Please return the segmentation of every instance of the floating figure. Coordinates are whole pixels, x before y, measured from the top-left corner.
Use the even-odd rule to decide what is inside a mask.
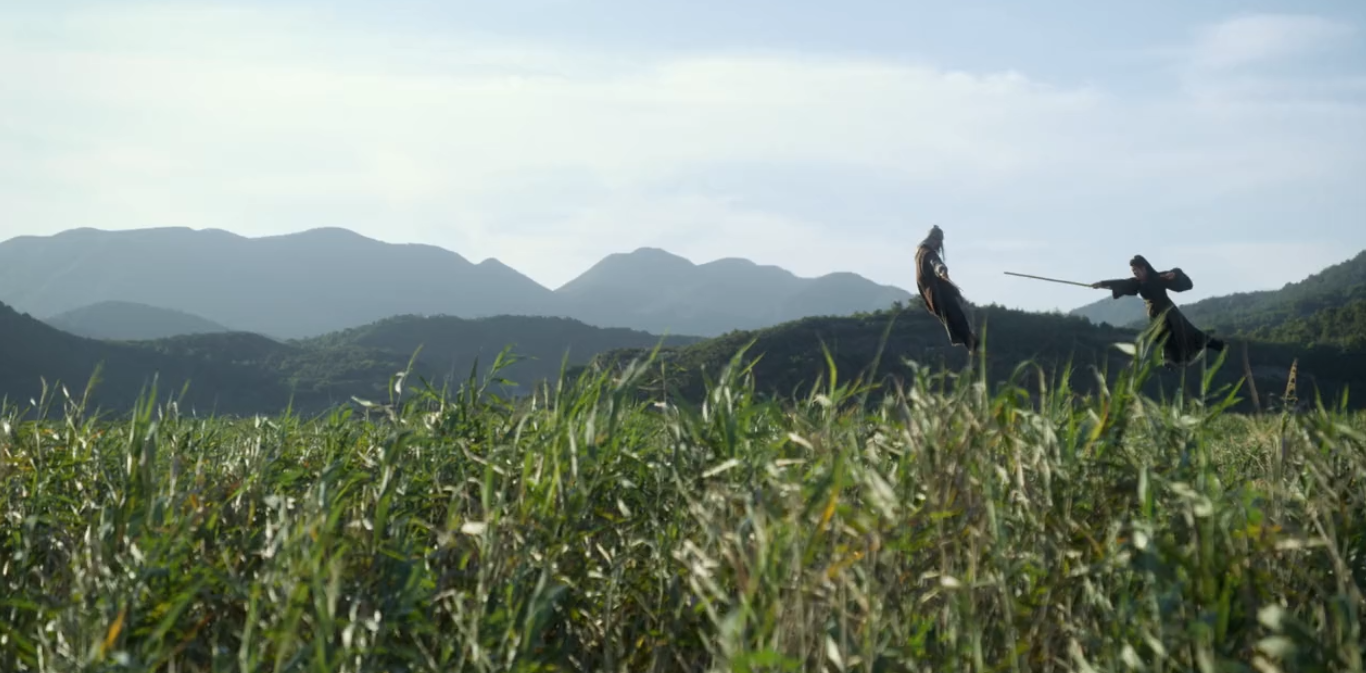
[[[963,345],[971,354],[976,354],[979,341],[973,330],[961,291],[950,279],[947,268],[943,261],[943,231],[936,225],[931,228],[928,236],[920,244],[915,251],[917,289],[927,308],[945,326],[951,345]]]
[[[1183,292],[1192,289],[1194,283],[1179,267],[1160,273],[1141,255],[1135,255],[1130,261],[1133,277],[1095,282],[1090,287],[1098,289],[1110,289],[1114,299],[1130,295],[1140,296],[1144,301],[1150,324],[1149,329],[1154,340],[1166,338],[1162,348],[1167,369],[1190,365],[1203,350],[1218,352],[1224,350],[1225,342],[1203,332],[1188,321],[1168,296],[1168,291]]]

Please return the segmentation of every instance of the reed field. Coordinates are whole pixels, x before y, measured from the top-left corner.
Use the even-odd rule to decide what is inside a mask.
[[[496,396],[492,377],[438,390],[399,375],[390,397],[318,417],[192,418],[151,388],[131,416],[101,418],[76,389],[4,408],[0,418],[0,671],[871,671],[1362,671],[1362,587],[1366,582],[1366,419],[1301,393],[1301,406],[1238,416],[1225,409],[1240,388],[1159,401],[1134,394],[1153,364],[1141,356],[1100,395],[1082,396],[1052,383],[1066,377],[1023,364],[1011,382],[988,382],[979,370],[912,373],[913,363],[883,363],[908,373],[904,386],[875,388],[833,368],[803,397],[787,400],[758,397],[743,352],[709,382],[703,404],[658,404],[637,394],[636,380],[654,364],[646,360],[623,372],[589,372],[514,400]]]

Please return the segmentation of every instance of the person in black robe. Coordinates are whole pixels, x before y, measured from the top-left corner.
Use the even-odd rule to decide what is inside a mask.
[[[1155,341],[1166,339],[1163,343],[1164,365],[1170,369],[1191,364],[1205,349],[1216,352],[1222,351],[1226,345],[1223,341],[1207,334],[1190,323],[1168,296],[1168,291],[1183,292],[1193,288],[1193,281],[1178,267],[1160,273],[1141,255],[1136,255],[1129,261],[1133,277],[1101,281],[1091,284],[1093,288],[1110,290],[1114,299],[1135,294],[1143,298],[1150,323],[1149,331]]]
[[[943,261],[943,232],[936,224],[915,251],[917,289],[925,304],[927,310],[945,326],[951,345],[963,345],[970,353],[975,354],[979,343],[973,329],[963,297],[958,287],[950,280],[948,270]]]

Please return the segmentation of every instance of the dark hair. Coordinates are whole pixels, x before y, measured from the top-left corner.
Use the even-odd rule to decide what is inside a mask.
[[[949,257],[944,252],[944,229],[940,229],[937,224],[930,227],[930,231],[921,242],[922,246],[931,248],[943,259]],[[934,239],[938,238],[937,243]]]
[[[1129,262],[1130,267],[1140,267],[1152,275],[1156,274],[1154,267],[1141,255],[1134,255]]]

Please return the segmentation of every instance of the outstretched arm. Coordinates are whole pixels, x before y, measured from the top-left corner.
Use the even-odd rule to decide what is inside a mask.
[[[1177,292],[1182,292],[1187,291],[1193,288],[1193,283],[1189,277],[1178,267],[1158,275],[1166,289]]]
[[[1118,299],[1119,297],[1129,295],[1137,295],[1139,288],[1139,281],[1135,278],[1125,278],[1100,281],[1092,284],[1091,287],[1098,289],[1110,289],[1112,293],[1112,298]]]

